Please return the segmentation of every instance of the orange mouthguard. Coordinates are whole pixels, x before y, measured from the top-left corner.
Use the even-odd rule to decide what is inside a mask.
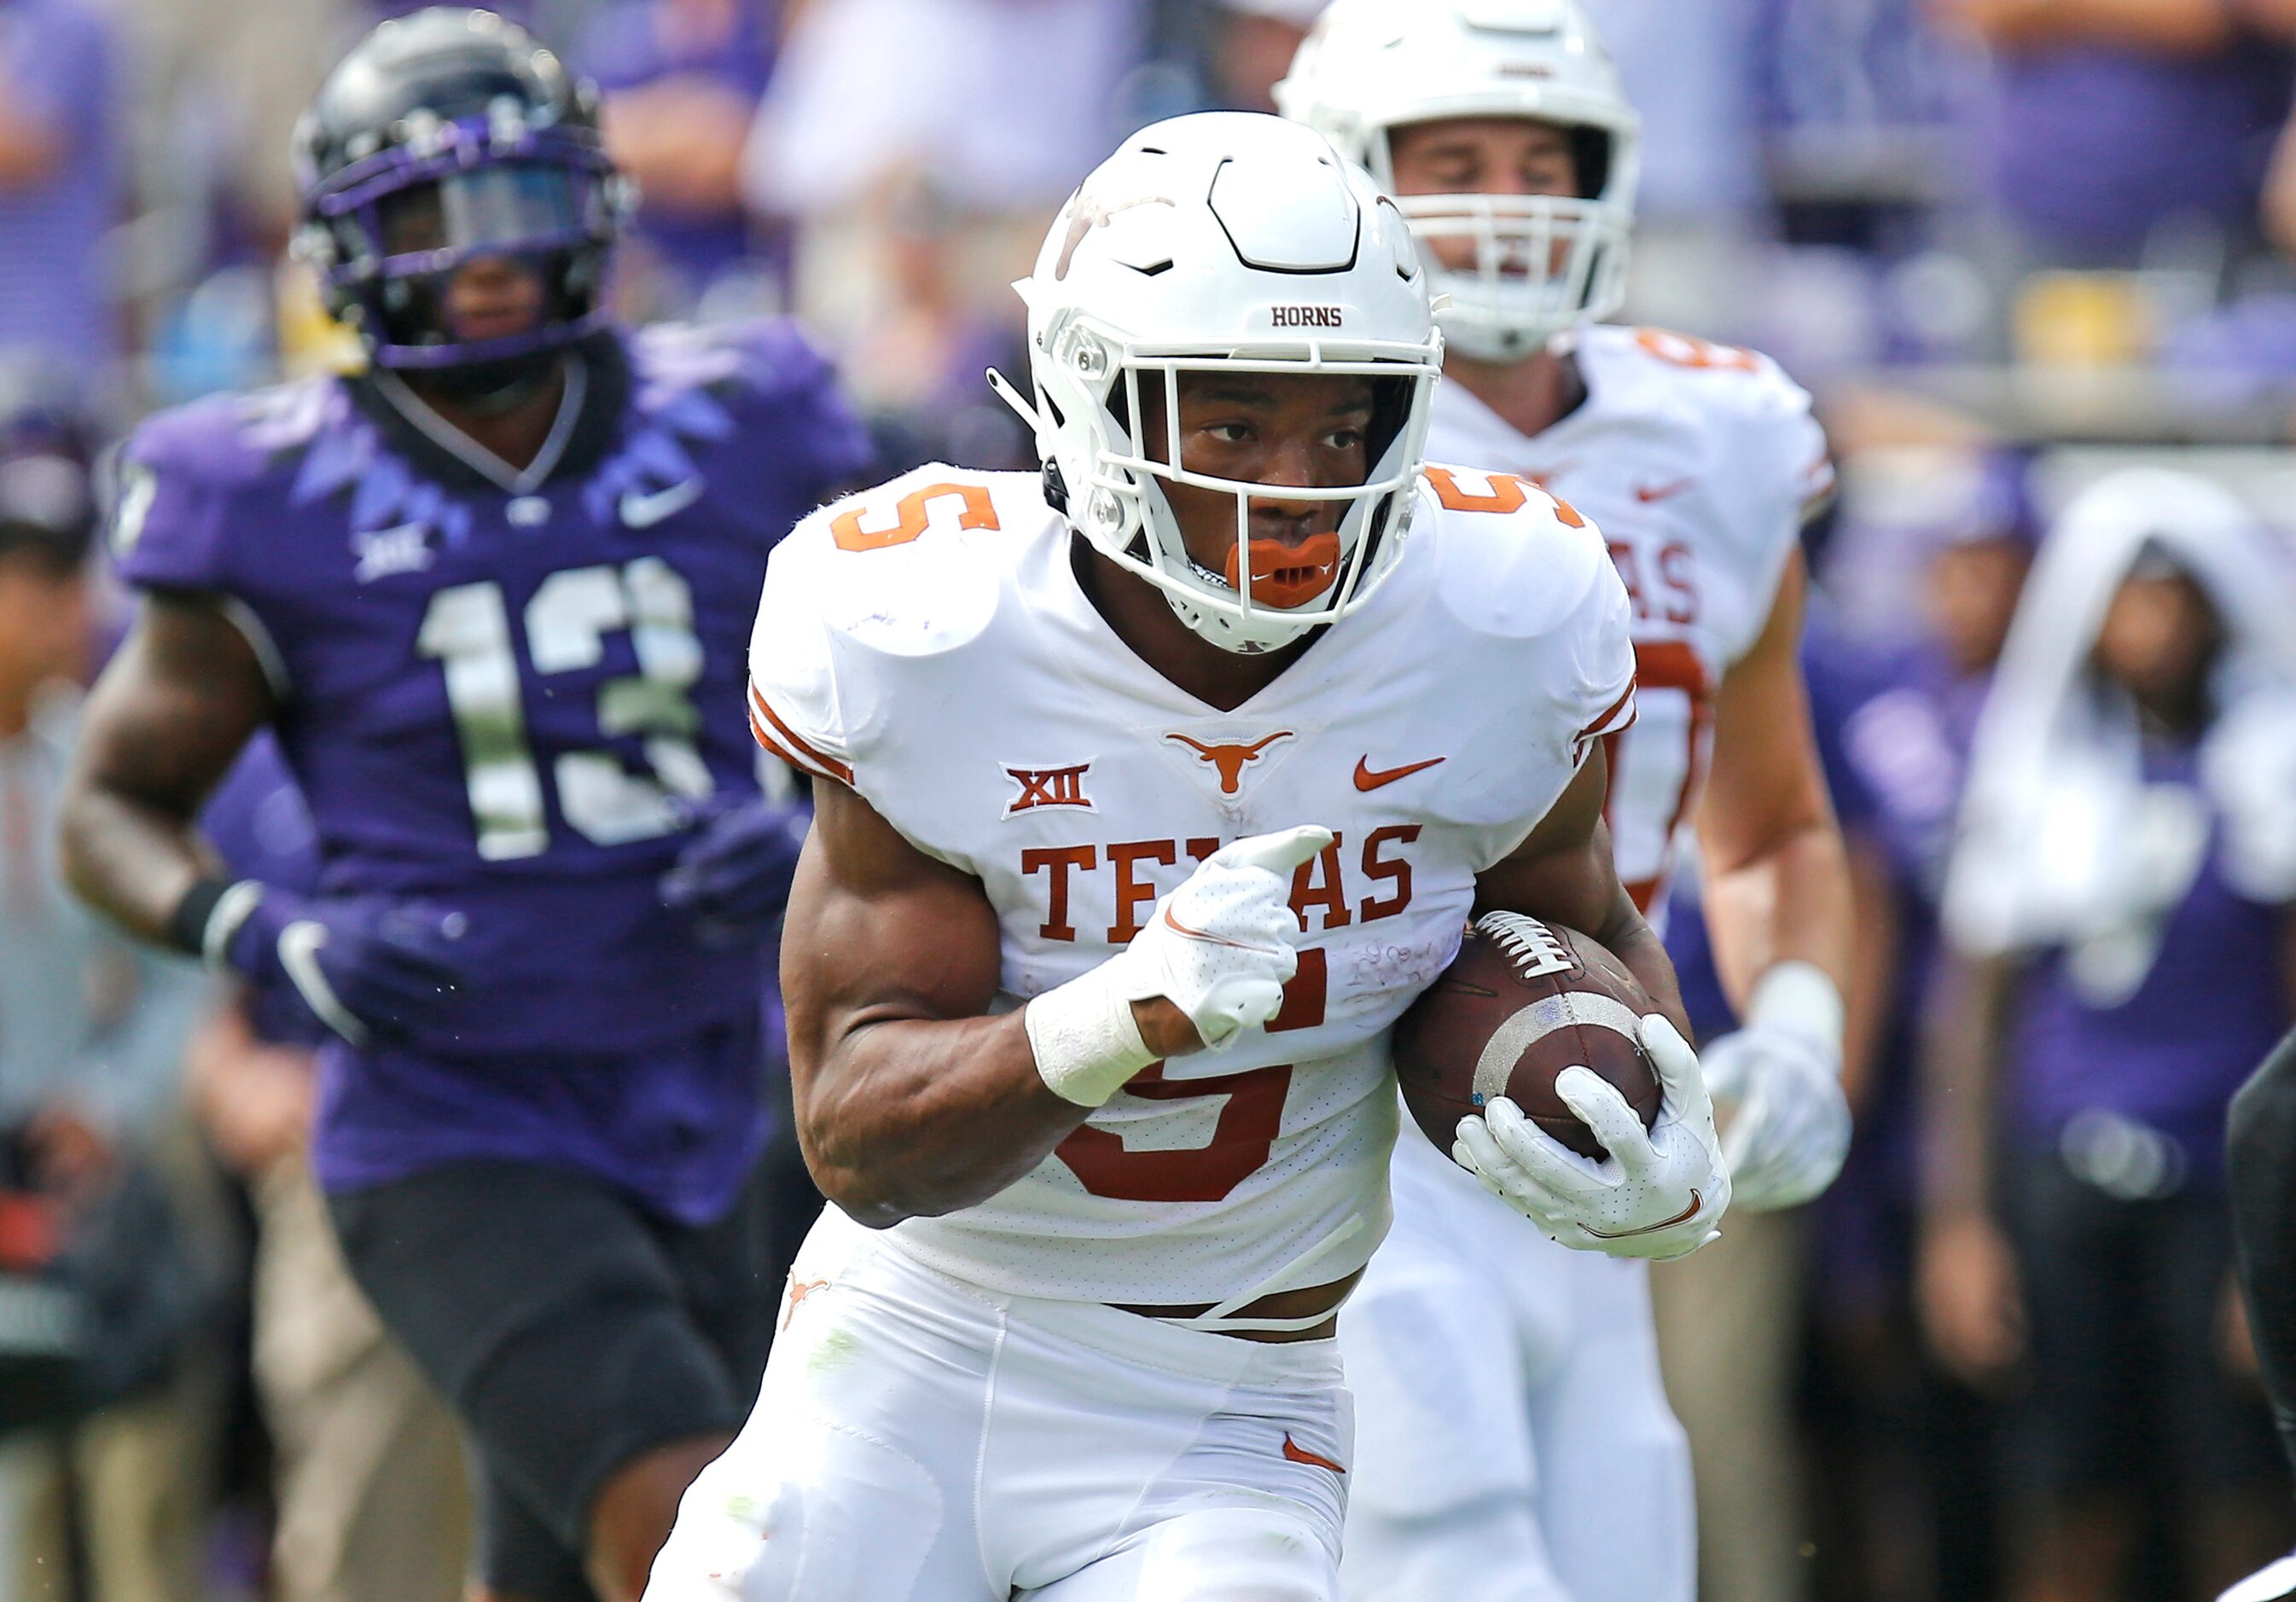
[[[1287,609],[1305,604],[1324,593],[1335,581],[1341,554],[1338,534],[1330,532],[1313,535],[1295,547],[1272,539],[1250,541],[1229,551],[1224,574],[1230,586],[1240,590],[1240,559],[1247,549],[1250,554],[1251,601]]]

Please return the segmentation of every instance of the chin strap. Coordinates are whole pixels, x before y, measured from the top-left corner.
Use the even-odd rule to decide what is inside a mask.
[[[985,377],[993,392],[1006,404],[1029,428],[1033,443],[1042,438],[1042,426],[1038,412],[999,371],[992,367],[985,369]],[[1066,484],[1056,462],[1048,455],[1042,458],[1043,491],[1048,505],[1064,516],[1069,512],[1069,497]]]
[[[1034,435],[1042,433],[1042,423],[1035,406],[995,367],[985,369],[985,376],[992,390],[1009,405],[1029,428]]]

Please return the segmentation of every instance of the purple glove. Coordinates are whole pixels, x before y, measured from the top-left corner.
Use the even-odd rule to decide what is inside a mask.
[[[232,934],[224,952],[227,960],[262,988],[299,996],[320,1023],[357,1047],[373,1037],[404,1039],[449,1023],[467,983],[455,949],[466,924],[463,914],[423,903],[315,898],[251,882],[234,889],[260,895]]]
[[[658,887],[665,905],[693,915],[708,934],[728,939],[755,936],[782,914],[789,898],[791,880],[810,821],[810,810],[801,805],[754,798],[696,810],[694,831]]]

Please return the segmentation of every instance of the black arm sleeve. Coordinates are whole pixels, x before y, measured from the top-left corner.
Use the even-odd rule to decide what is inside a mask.
[[[2291,1470],[2296,1470],[2296,1033],[2292,1033],[2273,1051],[2234,1099],[2227,1118],[2227,1164],[2238,1267],[2262,1379]]]

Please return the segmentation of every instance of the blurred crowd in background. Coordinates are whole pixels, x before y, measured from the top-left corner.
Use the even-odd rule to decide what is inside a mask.
[[[1804,1215],[1745,1223],[1797,1231],[1800,1248],[1722,1308],[1660,1294],[1673,1393],[1699,1457],[1705,1594],[1719,1602],[2202,1598],[2290,1506],[2229,1280],[2220,1131],[2230,1094],[2296,1013],[2296,776],[2273,764],[2290,695],[2222,690],[2229,668],[2286,652],[2296,506],[2296,0],[1588,0],[1646,124],[1632,319],[1765,349],[1817,395],[1842,471],[1841,500],[1813,534],[1812,703],[1865,901],[1850,1074],[1861,1124],[1849,1173]],[[453,1596],[462,1532],[452,1430],[366,1320],[314,1316],[299,1348],[248,1352],[248,1304],[328,1241],[295,1158],[311,1097],[308,1057],[218,1005],[201,977],[115,940],[56,885],[52,808],[79,684],[119,629],[120,601],[89,555],[86,491],[38,464],[84,459],[151,408],[340,363],[347,347],[287,248],[296,219],[288,132],[328,65],[388,8],[350,0],[0,0],[0,384],[71,397],[71,415],[0,452],[0,1598],[390,1598],[428,1602],[404,1570],[382,1593],[343,1588],[361,1520],[439,1555],[439,1597]],[[889,470],[934,457],[980,468],[1030,466],[1029,441],[980,376],[1021,364],[1018,277],[1066,190],[1131,127],[1204,105],[1265,108],[1317,0],[504,0],[607,91],[610,147],[643,193],[615,293],[633,321],[797,310],[838,356]],[[33,1383],[70,1320],[41,1298],[58,1198],[103,1189],[106,1240],[78,1239],[83,1296],[115,1295],[102,1409],[55,1424]],[[298,1400],[327,1385],[371,1391],[377,1475],[291,1485]],[[284,777],[256,771],[218,802],[217,840],[276,880],[310,842]],[[2083,830],[2127,845],[2112,883],[2059,883],[2013,843]],[[1680,905],[1673,940],[1696,968],[1697,909]]]

